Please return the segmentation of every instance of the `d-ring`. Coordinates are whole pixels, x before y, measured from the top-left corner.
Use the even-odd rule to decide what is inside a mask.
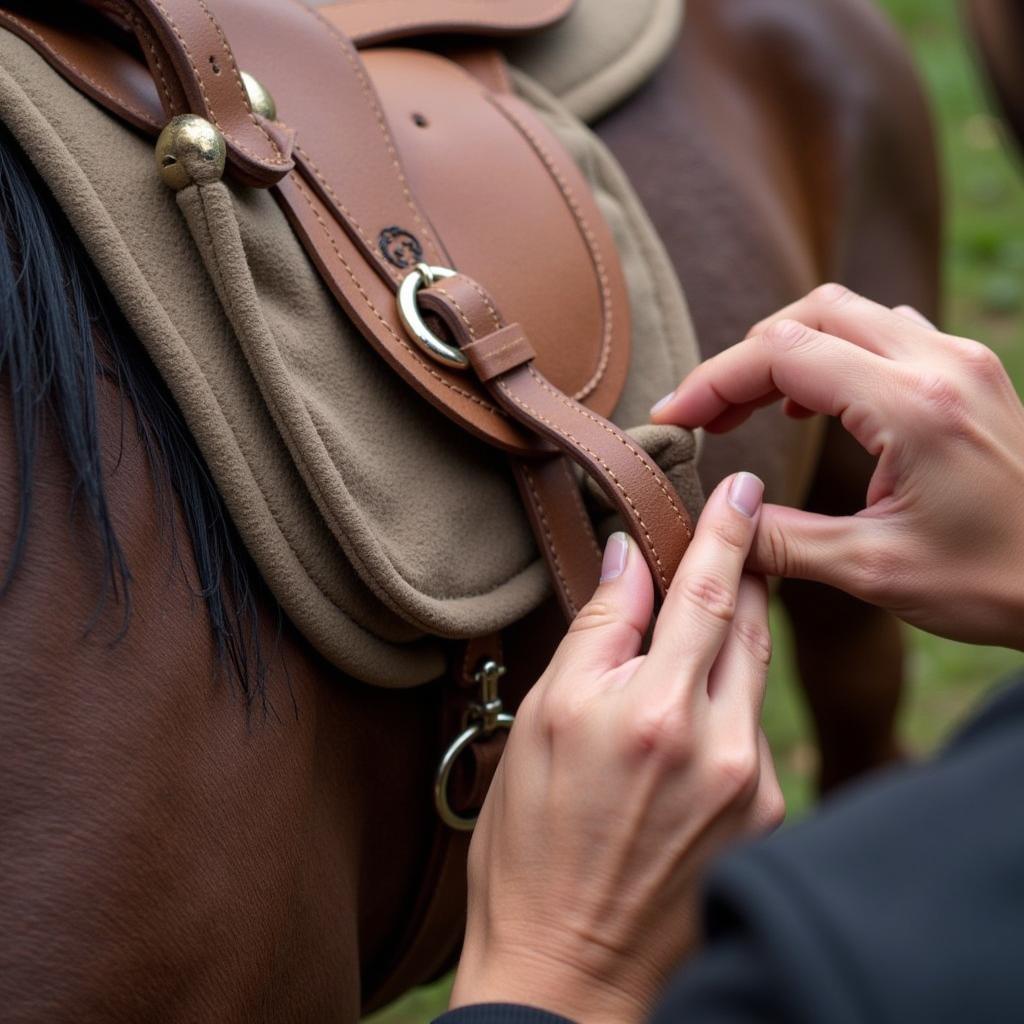
[[[420,288],[430,286],[437,279],[454,277],[456,273],[453,269],[419,263],[401,283],[397,298],[399,316],[406,330],[418,346],[439,362],[454,369],[465,369],[469,366],[467,357],[456,347],[446,343],[427,327],[419,311],[417,297]]]
[[[496,729],[510,730],[515,720],[512,714],[498,714],[494,720],[492,728],[488,731],[482,722],[473,723],[459,735],[447,750],[438,768],[434,786],[435,806],[443,822],[457,831],[473,831],[479,816],[463,816],[454,811],[449,803],[447,790],[451,772],[459,756],[477,739],[490,734]]]

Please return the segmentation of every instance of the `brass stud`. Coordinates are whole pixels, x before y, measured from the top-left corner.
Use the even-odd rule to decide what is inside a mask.
[[[210,184],[220,179],[225,168],[226,150],[224,139],[220,131],[208,121],[196,115],[188,114],[174,117],[164,128],[157,141],[155,153],[157,166],[163,182],[175,192],[191,184]]]
[[[269,120],[274,121],[277,115],[275,102],[269,91],[253,76],[242,70],[241,75],[253,112]]]

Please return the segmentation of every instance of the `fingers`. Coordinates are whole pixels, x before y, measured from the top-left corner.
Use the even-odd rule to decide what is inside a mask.
[[[802,408],[839,417],[854,408],[857,414],[843,419],[844,423],[865,447],[873,447],[878,418],[870,414],[886,403],[901,379],[901,370],[890,360],[790,319],[774,323],[763,335],[747,339],[696,368],[670,396],[652,410],[653,420],[691,427],[708,426],[710,430],[717,420],[735,427],[738,417],[752,410],[765,399],[782,394]]]
[[[763,484],[754,474],[740,473],[723,481],[712,494],[700,518],[693,539],[679,567],[657,621],[650,651],[641,672],[637,674],[637,685],[645,685],[645,679],[663,691],[670,702],[683,697],[683,692],[697,688],[706,693],[706,680],[733,622],[743,570],[756,530],[763,493]]]
[[[934,342],[934,327],[915,310],[910,318],[881,304],[872,301],[840,285],[831,283],[820,286],[801,299],[755,325],[748,336],[761,334],[779,320],[797,320],[815,330],[838,336],[877,355],[893,358],[925,349]],[[912,320],[913,328],[906,322]]]
[[[830,585],[864,600],[875,601],[887,584],[886,576],[893,561],[889,556],[890,545],[886,530],[879,520],[861,516],[835,517],[816,514],[781,506],[765,505],[762,511],[759,527],[747,565],[750,571],[766,575],[810,580]]]
[[[944,348],[937,328],[913,307],[905,305],[890,309],[837,285],[829,283],[754,326],[744,342],[710,360],[685,380],[676,393],[659,402],[652,411],[654,421],[706,427],[711,432],[727,432],[746,420],[755,410],[783,396],[786,415],[804,417],[818,412],[839,416],[843,407],[863,397],[864,389],[850,388],[858,379],[831,381],[832,370],[848,371],[857,367],[873,381],[885,374],[884,364],[850,356],[838,363],[843,343],[886,361],[929,356]],[[795,381],[790,370],[798,371]],[[805,402],[803,395],[814,396]]]
[[[756,735],[759,725],[772,646],[768,617],[768,592],[764,577],[744,573],[739,588],[734,619],[710,675],[708,686],[709,697],[724,720],[735,728],[746,722],[752,736]]]
[[[776,767],[768,741],[763,731],[758,729],[759,780],[749,821],[751,835],[755,837],[769,833],[780,827],[784,820],[786,812],[785,799],[778,779]]]
[[[616,533],[609,538],[604,555],[601,581],[591,600],[580,611],[572,623],[551,665],[571,664],[574,677],[599,674],[615,668],[637,655],[649,626],[653,610],[654,592],[650,573],[633,540],[626,533]]]

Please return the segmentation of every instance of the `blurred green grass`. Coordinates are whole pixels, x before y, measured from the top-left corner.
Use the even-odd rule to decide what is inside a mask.
[[[878,0],[906,37],[925,81],[933,104],[946,189],[945,300],[944,329],[989,343],[1003,359],[1021,392],[1024,387],[1024,165],[989,101],[954,0]],[[908,629],[909,687],[901,719],[906,748],[918,754],[931,751],[998,678],[1024,665],[1019,653],[951,643]],[[791,819],[805,813],[813,799],[813,779],[816,756],[803,704],[795,689],[786,625],[781,615],[773,615],[778,648],[772,667],[764,721],[777,759]],[[446,980],[411,994],[371,1020],[374,1024],[423,1024],[444,1008],[450,982]]]
[[[1019,146],[1010,136],[988,94],[971,39],[954,0],[878,0],[906,37],[932,99],[945,184],[947,231],[944,253],[945,291],[944,329],[988,343],[1003,359],[1020,394],[1024,388],[1024,164]],[[1020,654],[1003,650],[975,648],[913,632],[909,633],[911,688],[904,717],[905,732],[911,749],[922,752],[932,749],[962,717],[965,709],[999,677],[1024,665]]]

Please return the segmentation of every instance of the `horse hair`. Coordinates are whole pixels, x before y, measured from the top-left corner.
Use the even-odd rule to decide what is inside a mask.
[[[174,499],[180,501],[204,600],[222,665],[226,663],[249,708],[257,701],[267,710],[266,685],[267,665],[260,646],[258,600],[267,593],[224,508],[223,501],[172,397],[104,286],[63,215],[11,136],[0,126],[0,219],[6,244],[0,244],[0,380],[7,373],[19,480],[18,525],[6,567],[0,574],[0,599],[10,591],[25,554],[32,505],[36,453],[45,420],[53,420],[73,474],[72,510],[81,505],[98,533],[102,554],[102,587],[88,633],[110,599],[123,608],[118,640],[130,624],[132,575],[110,514],[102,470],[96,383],[98,377],[115,382],[121,397],[121,433],[123,439],[126,418],[133,419],[152,472],[164,535],[170,539],[171,567],[184,568],[174,528]]]

